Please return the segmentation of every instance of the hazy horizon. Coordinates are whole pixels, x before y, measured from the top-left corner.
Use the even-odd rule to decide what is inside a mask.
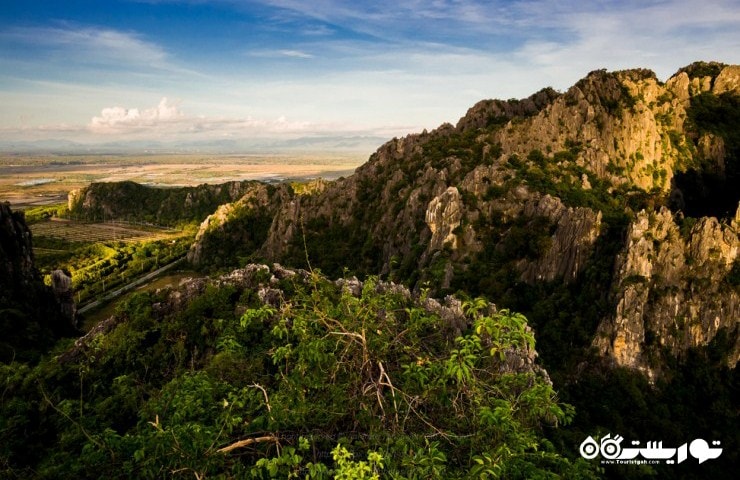
[[[6,1],[0,14],[0,102],[0,146],[5,150],[166,150],[235,152],[307,148],[371,153],[383,140],[457,121],[477,101],[487,98],[523,98],[548,85],[562,91],[593,69],[651,68],[662,80],[696,59],[740,64],[740,1],[705,1],[595,2],[506,1],[374,2],[370,5],[330,0],[308,4],[293,0],[237,1],[166,0],[56,1]]]

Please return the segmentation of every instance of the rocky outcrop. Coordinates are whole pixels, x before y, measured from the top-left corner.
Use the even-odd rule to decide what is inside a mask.
[[[546,88],[525,99],[519,100],[484,100],[479,102],[467,111],[466,115],[459,120],[456,127],[461,131],[485,128],[497,123],[506,123],[514,118],[532,116],[539,113],[561,95],[551,88]]]
[[[456,187],[450,187],[444,192],[433,199],[429,204],[425,214],[425,221],[432,234],[429,244],[429,249],[434,250],[440,250],[447,246],[454,250],[458,247],[457,237],[454,232],[456,228],[460,226],[463,212],[463,207],[460,195]]]
[[[145,186],[129,181],[106,183],[94,183],[81,189],[71,191],[68,196],[68,208],[71,216],[83,219],[100,221],[119,219],[149,222],[159,224],[175,224],[179,222],[195,220],[201,221],[222,204],[234,202],[243,196],[259,182],[249,181],[233,182],[217,185],[204,184],[194,187],[162,188]]]
[[[64,317],[51,289],[44,285],[34,264],[31,233],[26,224],[22,213],[13,212],[8,203],[0,203],[0,362],[16,360],[34,360],[53,344],[55,340],[64,335],[73,335],[75,331],[70,318]]]
[[[288,184],[275,186],[253,182],[237,202],[220,205],[215,212],[207,217],[201,224],[193,244],[188,252],[187,259],[195,266],[209,265],[218,267],[240,255],[247,256],[262,246],[266,239],[269,226],[274,222],[276,211],[294,196]]]
[[[31,239],[31,233],[26,224],[23,214],[11,211],[9,203],[0,203],[0,266],[2,274],[3,292],[13,288],[27,289],[38,281],[38,275],[34,267],[34,260]]]
[[[726,360],[733,368],[740,358],[740,338],[738,330],[740,319],[740,290],[728,281],[728,276],[738,260],[740,246],[737,225],[718,222],[716,218],[702,218],[684,235],[670,211],[664,208],[657,212],[640,212],[628,231],[627,245],[618,258],[615,282],[617,288],[615,313],[600,325],[594,345],[617,365],[638,369],[653,377],[660,365],[659,356],[664,349],[679,357],[691,347],[708,345],[723,328],[734,342],[734,348]]]
[[[61,270],[54,270],[51,274],[52,289],[61,312],[64,317],[73,327],[77,327],[77,306],[74,300],[74,291],[71,276]]]
[[[524,214],[529,217],[546,217],[554,227],[554,231],[550,237],[549,246],[535,261],[521,260],[519,266],[523,280],[531,284],[542,281],[549,282],[557,279],[569,283],[575,280],[585,265],[593,250],[593,246],[600,234],[602,212],[592,210],[588,208],[576,208],[566,207],[558,198],[546,195],[538,200],[529,202],[524,209]]]

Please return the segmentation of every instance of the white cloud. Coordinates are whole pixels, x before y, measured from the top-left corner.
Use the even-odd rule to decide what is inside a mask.
[[[179,103],[171,104],[165,96],[156,107],[142,110],[137,108],[111,107],[102,109],[100,116],[93,117],[88,127],[94,132],[105,133],[120,131],[124,129],[135,129],[143,127],[154,127],[162,124],[175,122],[184,119],[184,115],[179,110]]]
[[[298,50],[280,50],[279,53],[284,56],[289,57],[308,59],[315,57],[311,54]]]
[[[370,133],[347,124],[321,123],[296,120],[292,120],[283,115],[270,119],[249,117],[237,117],[189,116],[180,110],[180,102],[170,102],[167,98],[163,98],[155,108],[128,108],[119,106],[103,108],[100,115],[93,117],[87,126],[87,131],[95,136],[116,137],[128,139],[159,138],[186,138],[190,140],[200,140],[212,138],[266,138],[277,137],[286,138],[302,136],[321,135],[339,132],[365,134]]]
[[[280,50],[254,50],[247,53],[247,55],[251,57],[272,59],[279,58],[311,59],[315,57],[313,54],[297,49],[282,49]]]

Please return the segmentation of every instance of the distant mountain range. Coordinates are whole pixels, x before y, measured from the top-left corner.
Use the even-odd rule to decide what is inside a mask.
[[[355,136],[327,135],[286,139],[268,138],[209,140],[202,140],[186,142],[140,140],[97,143],[84,143],[61,139],[50,139],[31,141],[0,140],[0,152],[16,154],[103,154],[200,153],[223,154],[262,153],[306,153],[319,152],[360,153],[369,154],[388,139],[378,136]]]

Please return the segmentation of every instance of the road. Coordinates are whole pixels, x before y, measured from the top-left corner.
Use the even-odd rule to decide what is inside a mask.
[[[77,311],[78,314],[83,314],[121,295],[130,291],[139,286],[148,282],[162,273],[168,271],[181,263],[185,260],[185,256],[181,258],[141,277],[138,278],[127,284],[108,293],[102,297],[81,307]]]

